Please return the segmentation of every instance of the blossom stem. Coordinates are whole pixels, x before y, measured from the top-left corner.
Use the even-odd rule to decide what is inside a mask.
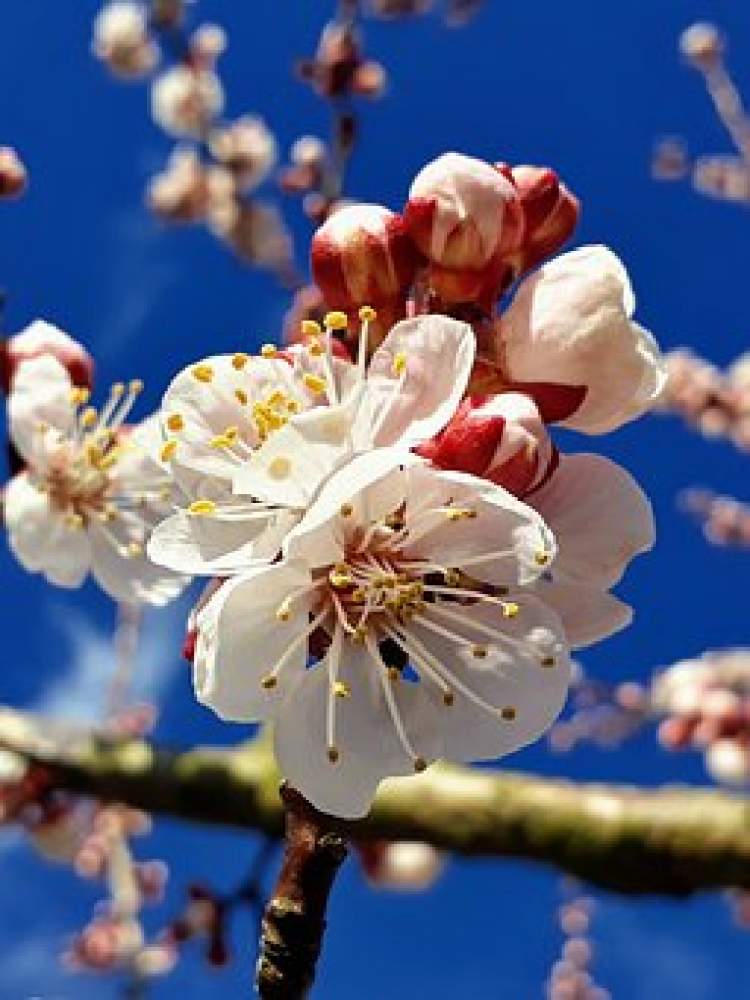
[[[337,873],[347,855],[346,839],[332,828],[332,819],[314,809],[299,792],[284,783],[281,792],[285,813],[285,851],[281,869],[274,891],[263,916],[256,984],[261,1000],[300,1000],[307,995],[312,985],[325,931],[328,899]]]

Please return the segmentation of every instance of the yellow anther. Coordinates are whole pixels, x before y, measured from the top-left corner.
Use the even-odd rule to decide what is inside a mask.
[[[460,585],[461,579],[461,572],[455,569],[447,569],[443,573],[445,584],[452,587]]]
[[[261,678],[260,685],[266,690],[271,690],[277,686],[277,678],[272,674],[267,674]]]
[[[161,447],[160,457],[163,462],[169,462],[174,457],[179,443],[175,440],[169,440]]]
[[[408,358],[406,352],[400,351],[394,355],[392,366],[392,371],[394,375],[401,376],[406,370]]]
[[[143,555],[144,549],[142,544],[131,540],[126,547],[126,555],[130,558],[136,558]]]
[[[249,355],[245,353],[239,352],[233,355],[232,360],[232,365],[235,370],[242,370],[247,364],[249,360]]]
[[[82,426],[88,428],[93,427],[99,417],[96,409],[92,407],[88,407],[81,415],[80,420]]]
[[[324,322],[325,326],[331,330],[346,330],[348,326],[348,318],[345,312],[339,311],[330,311],[325,315]]]
[[[338,762],[340,755],[338,750],[335,746],[331,746],[327,748],[327,757],[330,763],[334,764]]]
[[[140,379],[134,379],[130,381],[128,388],[130,393],[135,395],[139,394],[143,391],[144,387],[144,382]]]
[[[350,517],[353,513],[354,509],[353,504],[348,502],[341,505],[339,512],[342,517]]]
[[[209,499],[200,499],[191,503],[188,508],[189,513],[194,515],[205,516],[213,514],[216,510],[216,503]]]
[[[367,595],[365,590],[361,588],[357,588],[351,592],[350,597],[351,602],[357,604],[361,604],[365,602]]]
[[[326,351],[318,336],[313,336],[308,339],[307,348],[310,355],[316,357],[320,356]]]
[[[446,509],[446,515],[448,520],[456,522],[456,521],[476,519],[477,515],[477,511],[471,508],[450,507]]]
[[[218,435],[210,440],[210,447],[218,450],[231,448],[234,444],[234,440],[225,434],[221,435]]]
[[[116,398],[120,397],[124,394],[125,390],[125,384],[122,382],[118,382],[113,384],[110,390],[110,395]]]
[[[487,646],[482,644],[474,644],[471,649],[472,655],[476,658],[483,659],[487,657],[489,651]]]
[[[84,524],[84,519],[82,515],[77,513],[71,513],[66,516],[65,521],[67,527],[73,530],[77,530],[83,528]]]
[[[422,757],[418,756],[414,760],[413,764],[415,773],[421,773],[426,770],[428,765],[426,760]]]
[[[552,656],[548,656],[540,659],[541,666],[547,668],[554,667],[556,662],[555,658]]]
[[[88,444],[85,449],[86,462],[93,467],[98,467],[102,459],[102,453],[99,447],[94,444]]]
[[[288,412],[295,414],[299,413],[301,410],[301,405],[297,400],[293,399],[288,399],[285,405]]]
[[[175,432],[183,431],[184,425],[184,419],[180,414],[174,413],[169,416],[166,421],[166,425],[170,431]]]
[[[79,406],[87,403],[90,397],[90,389],[83,387],[74,387],[70,392],[69,398],[72,405]]]
[[[100,520],[105,523],[109,523],[117,519],[117,510],[112,505],[108,505],[100,512],[99,516]]]
[[[310,373],[305,373],[302,378],[304,384],[312,393],[319,394],[325,391],[327,382],[323,377]]]
[[[214,375],[214,371],[211,365],[205,364],[199,364],[193,367],[192,372],[193,375],[196,380],[202,383],[210,383],[213,379]]]
[[[514,721],[517,715],[516,707],[510,706],[505,706],[501,711],[501,718],[506,721]]]
[[[322,331],[320,324],[316,321],[311,319],[306,319],[301,322],[301,333],[307,337],[316,337],[320,335]]]
[[[278,408],[286,404],[288,398],[287,394],[280,389],[276,389],[268,396],[264,404],[274,408]]]
[[[274,358],[278,352],[278,348],[274,345],[270,343],[267,343],[262,346],[261,351],[261,355],[265,358]]]
[[[377,318],[377,313],[375,309],[367,305],[365,305],[360,308],[358,313],[360,321],[365,322],[374,322]]]
[[[514,602],[505,602],[502,607],[502,613],[505,618],[515,618],[520,612],[520,606]]]
[[[248,401],[248,396],[246,392],[242,389],[239,388],[234,391],[234,395],[238,402],[243,406],[247,405]]]
[[[291,462],[286,456],[278,456],[268,465],[268,473],[274,480],[280,480],[289,476],[292,467]]]
[[[397,667],[392,666],[387,669],[389,679],[393,682],[399,681],[401,677],[401,673]]]
[[[124,448],[116,447],[109,450],[100,460],[98,464],[98,468],[103,471],[110,469],[117,463],[122,456]]]
[[[278,608],[275,615],[276,619],[281,622],[288,622],[291,617],[291,603],[289,599],[285,599]]]
[[[224,429],[223,435],[232,441],[237,441],[239,434],[239,428],[234,425],[230,425]]]
[[[353,579],[347,567],[335,567],[330,570],[328,578],[331,585],[334,589],[341,590],[348,588],[353,585]]]
[[[541,566],[545,566],[550,561],[550,557],[549,552],[542,550],[536,552],[534,558],[537,565]]]
[[[337,698],[347,698],[351,696],[351,687],[343,681],[336,681],[333,685],[333,692]]]
[[[454,705],[455,701],[455,697],[452,691],[445,691],[443,694],[443,702],[445,706],[450,707]]]

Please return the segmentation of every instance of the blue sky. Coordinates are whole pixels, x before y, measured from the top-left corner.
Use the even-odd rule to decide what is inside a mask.
[[[373,24],[368,30],[370,52],[387,63],[392,83],[386,100],[365,108],[363,141],[352,167],[350,192],[398,208],[418,167],[449,148],[489,158],[552,164],[582,198],[585,211],[575,243],[605,242],[618,251],[632,272],[641,318],[667,348],[687,344],[722,364],[746,349],[745,294],[750,223],[744,210],[701,199],[684,186],[660,186],[649,178],[648,163],[654,136],[679,131],[702,153],[728,149],[697,76],[680,63],[675,44],[680,29],[697,18],[714,18],[733,38],[732,63],[750,93],[750,18],[732,0],[659,0],[518,4],[488,0],[482,16],[462,32],[447,32],[431,17],[407,25]],[[96,0],[27,0],[5,5],[0,43],[0,141],[17,145],[30,168],[33,185],[23,202],[0,207],[0,283],[10,294],[5,324],[14,331],[41,314],[83,339],[98,357],[100,387],[124,376],[145,378],[144,414],[183,363],[216,351],[250,348],[277,336],[287,299],[267,278],[242,267],[200,230],[164,230],[141,209],[143,184],[164,163],[170,144],[148,121],[144,88],[113,83],[87,52]],[[335,893],[318,997],[374,999],[536,997],[559,944],[552,919],[559,883],[553,872],[509,863],[454,863],[429,897],[373,894],[350,863]],[[654,667],[714,646],[747,643],[746,554],[706,548],[696,527],[675,511],[675,493],[694,483],[741,495],[747,481],[746,463],[728,445],[703,442],[670,419],[654,417],[591,444],[629,467],[654,499],[660,536],[656,550],[633,567],[620,591],[638,610],[630,630],[584,654],[587,670],[604,678],[646,676]],[[603,896],[595,925],[598,977],[619,999],[656,1000],[670,991],[684,1000],[706,1000],[733,992],[748,968],[747,937],[733,927],[721,899],[630,902]],[[92,586],[73,594],[52,591],[4,557],[1,563],[4,654],[0,701],[92,714],[97,711],[97,673],[104,675],[112,610]],[[297,135],[326,129],[325,110],[289,73],[291,58],[312,52],[322,18],[333,4],[278,0],[199,0],[199,12],[227,26],[231,45],[222,65],[231,115],[260,110],[286,147]],[[0,895],[0,998],[115,997],[115,983],[65,977],[54,960],[65,934],[82,925],[98,894],[65,871],[45,866],[11,833],[0,837],[4,892]],[[182,607],[148,620],[138,686],[161,702],[160,738],[174,743],[235,742],[244,730],[222,725],[194,703],[178,650]],[[175,912],[185,881],[204,877],[227,889],[241,879],[253,838],[162,821],[138,853],[168,858],[174,878],[162,915]],[[628,781],[705,780],[698,760],[661,754],[648,733],[620,754],[584,749],[560,758],[534,747],[508,763],[550,773]],[[251,962],[248,920],[237,924],[238,961],[225,973],[206,973],[192,955],[153,991],[156,998],[244,995]],[[296,205],[289,208],[302,249],[309,233]],[[568,436],[564,447],[586,451],[587,440]]]

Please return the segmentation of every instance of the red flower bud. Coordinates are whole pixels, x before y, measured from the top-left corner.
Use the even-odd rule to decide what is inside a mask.
[[[525,232],[523,242],[518,254],[516,276],[527,271],[544,259],[554,254],[571,236],[577,224],[580,213],[580,202],[559,179],[556,173],[550,168],[521,165],[512,168],[511,174],[521,200],[525,221]]]
[[[541,484],[553,459],[553,447],[533,400],[523,394],[509,392],[493,396],[470,396],[465,399],[447,426],[434,438],[417,449],[419,453],[439,467],[469,473],[492,481],[517,496],[522,497]]]
[[[26,169],[15,150],[10,147],[0,147],[0,199],[12,199],[20,197],[27,187],[28,177]]]
[[[339,209],[316,231],[312,241],[311,254],[313,276],[330,308],[348,311],[365,304],[379,308],[382,304],[405,298],[416,272],[418,256],[407,234],[401,217],[387,209],[377,205],[358,204]]]
[[[14,375],[20,364],[24,361],[46,355],[50,355],[55,358],[66,368],[74,385],[81,387],[91,387],[93,379],[94,365],[93,359],[81,344],[54,326],[42,320],[36,320],[21,332],[11,337],[0,345],[0,386],[6,394],[10,389]]]

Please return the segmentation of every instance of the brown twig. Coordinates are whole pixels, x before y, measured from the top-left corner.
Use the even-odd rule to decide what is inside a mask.
[[[257,971],[257,989],[262,1000],[298,1000],[306,996],[313,982],[326,926],[327,903],[337,873],[347,855],[346,839],[332,828],[332,820],[312,807],[300,793],[285,783],[281,791],[285,812],[285,851],[282,866],[275,889],[264,913]]]

